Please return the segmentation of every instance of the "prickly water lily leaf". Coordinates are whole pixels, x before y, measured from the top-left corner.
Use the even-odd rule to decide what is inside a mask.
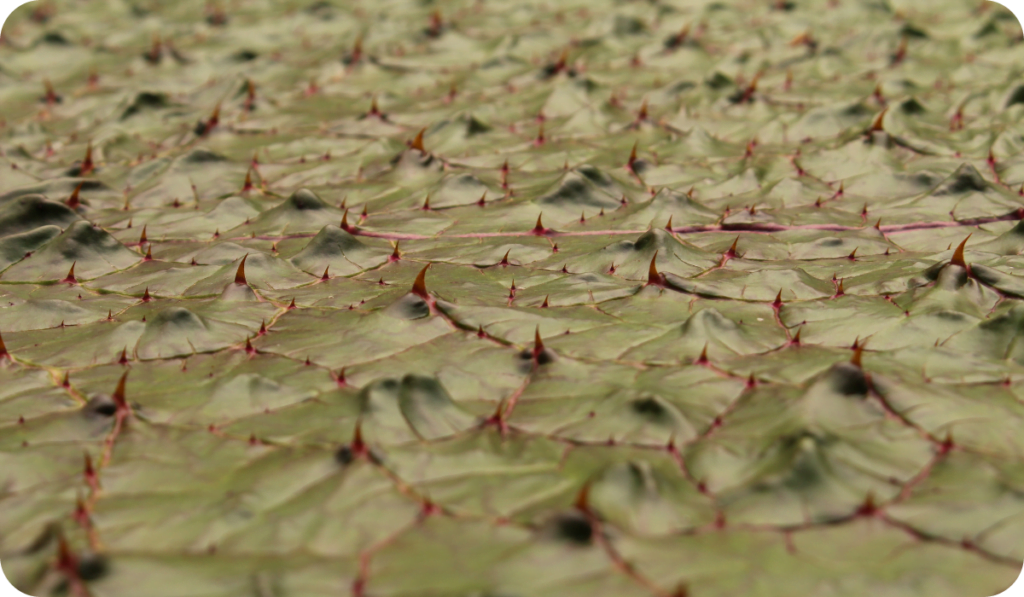
[[[1008,588],[1024,564],[1024,148],[1021,26],[1001,5],[965,0],[515,3],[511,2],[97,2],[42,0],[17,9],[4,26],[0,54],[0,548],[3,572],[18,589],[37,597],[630,597],[791,596],[984,597]]]

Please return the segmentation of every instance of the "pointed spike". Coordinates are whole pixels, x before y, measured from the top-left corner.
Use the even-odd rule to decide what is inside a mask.
[[[875,225],[874,226],[875,229],[880,231],[880,228],[881,218],[878,218]]]
[[[576,509],[584,513],[590,514],[591,510],[589,502],[590,483],[589,481],[584,484],[577,495],[574,505]]]
[[[352,228],[348,222],[348,214],[349,210],[346,208],[341,221],[340,226],[341,229],[347,232],[350,232]]]
[[[127,347],[123,348],[122,352],[118,360],[118,364],[125,365],[129,364],[128,363],[127,352],[126,348]]]
[[[863,346],[859,345],[854,348],[854,352],[850,362],[858,368],[862,368],[862,360]]]
[[[320,281],[324,281],[329,280],[329,264],[325,269],[323,274]]]
[[[2,338],[0,335],[0,358],[10,358],[10,355]]]
[[[141,299],[143,303],[144,302],[149,302],[152,298],[150,294],[147,286]]]
[[[367,205],[363,204],[363,209],[360,216],[360,221],[361,221],[365,220],[368,216],[368,209]]]
[[[129,407],[126,401],[126,392],[125,394],[126,379],[128,375],[128,371],[125,371],[120,378],[112,397],[113,400],[117,406],[117,409],[121,411],[128,411]]]
[[[261,325],[259,330],[258,331],[257,335],[260,336],[265,335],[267,332],[266,323],[265,325],[265,320],[261,320]]]
[[[246,353],[252,355],[256,353],[256,349],[252,346],[250,338],[247,335],[244,349]]]
[[[541,337],[539,333],[539,324],[535,330],[535,344],[533,350],[533,354],[534,360],[537,360],[540,355],[544,352],[545,348]]]
[[[254,187],[252,181],[252,171],[251,166],[246,175],[245,180],[241,192],[244,193],[251,191]]]
[[[69,198],[65,202],[68,207],[72,209],[77,209],[80,205],[80,192],[83,186],[84,186],[84,182],[80,182],[75,188]]]
[[[399,261],[401,258],[401,253],[399,247],[400,241],[396,241],[393,251],[388,261]]]
[[[726,251],[725,256],[730,257],[728,258],[733,258],[737,256],[737,248],[739,237],[738,235],[728,250]]]
[[[147,230],[148,224],[143,226],[144,227],[141,233],[140,238],[138,242],[139,245],[145,244],[147,241]]]
[[[635,141],[633,146],[629,157],[627,163],[627,168],[632,171],[635,163],[637,159],[637,155],[638,141]]]
[[[697,360],[694,362],[697,364],[708,364],[709,362],[707,354],[708,345],[706,342],[701,353]]]
[[[420,208],[425,211],[429,211],[430,209],[430,197],[429,192],[426,197],[423,206]]]
[[[293,310],[297,308],[295,302],[295,298],[293,297],[290,303],[287,308],[289,310]]]
[[[871,132],[884,131],[883,120],[889,108],[884,108],[876,117],[873,122],[870,130]]]
[[[643,101],[637,116],[637,121],[643,121],[647,120],[648,116],[648,102],[646,98]]]
[[[542,214],[539,214],[537,220],[536,224],[532,232],[535,234],[544,234],[547,229],[543,227],[542,220]]]
[[[796,333],[790,341],[790,345],[801,345],[801,339],[802,327],[799,327]]]
[[[858,248],[856,247],[855,247],[848,256],[847,258],[852,261],[856,260],[856,253]]]
[[[666,231],[672,232],[673,229],[672,224],[673,220],[673,216],[671,214],[665,227]]]
[[[363,439],[361,429],[361,421],[358,421],[354,431],[353,439],[350,445],[350,449],[355,456],[362,456],[368,453],[367,447]]]
[[[247,282],[245,273],[245,269],[244,269],[248,254],[246,254],[241,261],[237,269],[234,283],[236,284],[247,285]]]
[[[837,297],[846,295],[845,294],[844,285],[844,279],[840,279],[839,278],[837,291],[835,296]]]
[[[418,133],[414,139],[410,141],[409,148],[418,150],[425,155],[427,153],[424,146],[423,142],[423,138],[426,128],[422,128]]]
[[[656,251],[650,262],[649,267],[648,278],[647,285],[659,285],[663,284],[664,280],[663,274],[659,273],[656,266],[656,260],[658,256],[658,252]]]
[[[65,279],[61,281],[70,284],[76,284],[77,280],[75,276],[75,272],[74,272],[77,261],[74,261]]]
[[[510,248],[506,253],[501,260],[498,265],[503,266],[508,266],[509,264],[508,258],[510,253]]]
[[[783,304],[781,297],[781,291],[780,289],[772,305],[776,310],[780,309]]]
[[[971,233],[959,244],[950,261],[951,264],[966,268],[967,264],[965,260],[964,253],[965,247],[969,238],[971,237],[973,233]]]
[[[148,244],[147,251],[145,256],[144,257],[144,261],[152,261],[152,244]]]
[[[423,267],[417,276],[410,292],[426,299],[430,298],[426,287],[425,276],[430,265],[429,263]]]
[[[548,308],[549,306],[549,295],[546,295],[544,300],[542,304],[541,303],[540,308]]]
[[[92,141],[90,140],[87,145],[86,153],[79,169],[79,176],[86,176],[92,173],[95,169],[95,167],[92,158]]]

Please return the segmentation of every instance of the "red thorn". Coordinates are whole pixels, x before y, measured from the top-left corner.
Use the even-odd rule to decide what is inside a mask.
[[[539,125],[538,136],[534,139],[533,144],[535,146],[541,146],[546,142],[544,128],[544,122],[542,121]]]
[[[1,336],[0,337],[0,358],[6,358],[11,359],[10,355]]]
[[[648,120],[648,103],[646,97],[643,101],[637,116],[637,122],[644,121]]]
[[[425,283],[425,276],[430,264],[425,265],[417,276],[410,292],[419,296],[424,299],[429,299],[429,295]]]
[[[297,308],[295,302],[295,298],[292,298],[291,302],[290,303],[286,309],[289,310],[293,310]]]
[[[341,229],[347,232],[354,232],[355,228],[351,226],[348,222],[348,214],[349,210],[346,208],[341,221],[340,226]]]
[[[772,306],[777,312],[783,305],[781,297],[781,289],[772,304]]]
[[[395,247],[394,247],[393,252],[389,257],[389,262],[393,262],[401,260],[401,255],[399,247],[399,241],[396,241]]]
[[[257,336],[262,336],[266,334],[267,333],[267,329],[265,324],[265,320],[261,320],[261,325],[258,331]]]
[[[121,365],[126,365],[128,364],[128,360],[126,351],[126,347],[124,348],[123,348],[122,352],[117,362]]]
[[[152,253],[152,244],[148,244],[147,251],[143,259],[143,261],[144,261],[148,262],[153,260]]]
[[[43,84],[44,82],[45,95],[43,99],[49,105],[59,103],[63,100],[55,91],[51,82],[49,79],[44,79]]]
[[[706,343],[699,357],[694,363],[700,365],[705,365],[709,363],[707,352],[708,345]]]
[[[425,132],[426,128],[421,129],[413,140],[409,142],[409,148],[419,150],[423,154],[427,154],[423,142],[423,136]]]
[[[835,295],[834,294],[832,298],[840,297],[845,295],[844,284],[844,279],[839,279],[838,284]]]
[[[61,386],[65,388],[69,388],[70,386],[69,373],[65,371],[61,384]]]
[[[126,370],[121,377],[112,396],[112,398],[116,405],[118,411],[125,412],[129,412],[130,408],[126,400],[125,386],[128,373]]]
[[[851,252],[847,257],[848,260],[855,261],[856,259],[856,254],[857,248],[854,248]]]
[[[723,255],[724,259],[728,260],[737,257],[737,246],[739,237],[738,235],[730,247]]]
[[[65,283],[72,284],[72,285],[77,284],[77,279],[76,279],[74,271],[77,261],[74,261],[66,277],[61,281]]]
[[[562,270],[561,268],[561,273],[566,274],[568,274],[567,265],[564,264]]]
[[[673,220],[673,216],[671,214],[665,227],[666,231],[672,232],[673,230],[672,224]]]
[[[586,514],[590,514],[592,513],[589,502],[590,483],[586,482],[582,487],[577,495],[574,505],[576,509]]]
[[[633,146],[627,162],[627,169],[631,172],[635,173],[634,166],[637,159],[637,153],[638,141],[636,141]]]
[[[964,255],[964,250],[968,240],[973,233],[971,233],[962,241],[955,251],[950,261],[950,264],[966,268],[968,267]]]
[[[509,264],[508,258],[510,251],[509,249],[498,264],[500,266],[508,266]]]
[[[384,119],[384,114],[379,110],[377,98],[373,96],[370,109],[366,115],[366,117],[376,117],[382,120]]]
[[[539,359],[540,355],[544,353],[545,347],[541,337],[539,333],[539,324],[535,331],[535,344],[532,352],[534,360]]]
[[[879,218],[874,226],[875,229],[880,231],[880,228],[881,218]]]
[[[656,261],[658,254],[657,250],[652,258],[649,266],[648,279],[646,285],[653,285],[660,286],[665,283],[664,275],[658,272],[656,265]]]
[[[90,140],[87,145],[86,153],[79,169],[79,176],[87,176],[95,171],[95,166],[92,159],[92,143]]]
[[[145,244],[147,241],[147,230],[148,224],[143,226],[144,227],[140,235],[140,238],[138,242],[139,245]]]
[[[251,355],[255,355],[257,351],[252,345],[249,337],[247,336],[244,350],[247,354]]]
[[[868,493],[863,503],[857,508],[856,514],[860,516],[872,516],[876,514],[878,510],[873,493]]]
[[[878,114],[871,125],[870,132],[884,131],[883,120],[889,108],[885,108]]]
[[[251,178],[252,171],[251,167],[247,172],[243,186],[241,192],[244,193],[251,191],[254,187],[252,183],[252,176]]]
[[[789,345],[797,346],[801,346],[801,339],[802,327],[797,330],[795,336],[790,340]]]
[[[246,254],[241,261],[236,271],[236,274],[234,282],[235,284],[248,285],[247,283],[244,266],[247,259],[248,254]]]
[[[540,308],[548,308],[549,306],[549,295],[546,295],[544,300],[542,304],[541,303]]]
[[[368,454],[368,449],[363,439],[361,431],[361,421],[356,423],[356,425],[352,441],[350,445],[350,449],[355,457],[364,456]]]
[[[99,481],[90,456],[88,452],[84,452],[84,460],[83,475],[87,484],[93,492],[98,491]]]
[[[368,216],[368,209],[366,205],[364,203],[363,209],[360,215],[360,222],[362,222],[366,220]]]
[[[858,368],[862,368],[862,361],[863,345],[858,345],[854,347],[853,357],[852,355],[850,362]]]
[[[144,291],[144,293],[141,299],[142,302],[148,302],[152,300],[152,298],[150,294],[147,286]]]
[[[903,62],[907,53],[908,40],[906,36],[903,36],[897,49],[891,60],[890,65],[895,66]]]
[[[70,196],[65,202],[68,207],[72,209],[77,209],[80,205],[80,192],[85,182],[81,182],[75,188]]]
[[[542,214],[540,214],[537,219],[536,226],[531,230],[532,234],[537,235],[543,235],[548,233],[549,229],[545,228],[542,223]]]
[[[330,279],[329,276],[329,264],[325,269],[323,274],[321,277],[321,281],[325,281]]]

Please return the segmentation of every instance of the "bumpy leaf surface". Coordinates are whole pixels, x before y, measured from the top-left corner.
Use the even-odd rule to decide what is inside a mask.
[[[963,0],[741,0],[727,2],[572,0],[546,2],[39,0],[18,10],[4,27],[0,55],[0,548],[4,574],[28,594],[106,597],[354,597],[986,596],[1008,587],[1024,562],[1024,185],[1024,47],[1019,23],[999,5]]]

